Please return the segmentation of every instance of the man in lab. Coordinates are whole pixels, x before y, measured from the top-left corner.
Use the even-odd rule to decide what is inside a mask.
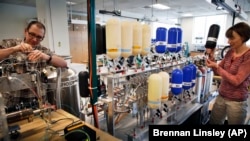
[[[44,39],[46,30],[45,25],[38,21],[31,21],[27,26],[25,29],[24,34],[24,38],[23,40],[17,39],[11,39],[3,40],[0,44],[0,62],[1,64],[9,58],[14,56],[18,56],[28,61],[29,62],[37,62],[41,61],[46,62],[47,65],[50,65],[56,67],[66,68],[67,66],[67,62],[62,58],[51,52],[50,49],[45,47],[40,44],[40,42]],[[20,92],[9,92],[3,93],[4,101],[5,105],[14,107],[18,104],[34,100],[35,96],[33,91],[32,93],[31,90],[23,90]],[[23,73],[21,70],[20,72],[16,72],[19,73]]]

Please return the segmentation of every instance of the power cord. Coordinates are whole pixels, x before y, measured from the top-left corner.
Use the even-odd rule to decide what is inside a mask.
[[[54,124],[62,120],[72,120],[72,123],[70,123],[70,125],[73,124],[74,122],[78,122],[73,120],[75,119],[71,118],[62,118],[57,120],[51,121],[51,124]]]

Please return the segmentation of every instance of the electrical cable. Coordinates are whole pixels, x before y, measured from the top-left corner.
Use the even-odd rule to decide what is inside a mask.
[[[73,121],[75,120],[72,118],[71,118],[63,118],[53,121],[51,121],[51,124],[54,124],[62,120],[72,120],[72,123],[70,123],[70,125],[72,124],[77,121]]]
[[[50,139],[48,138],[50,138],[55,134],[57,133],[55,131],[51,129],[50,125],[51,125],[49,122],[40,116],[37,116],[44,121],[47,126],[45,129],[45,134],[41,139],[40,137],[39,141],[46,141]],[[52,131],[52,133],[50,134],[52,134],[50,137],[48,131]]]
[[[42,118],[42,120],[44,120],[47,126],[47,128],[45,130],[45,136],[39,140],[44,141],[49,141],[49,138],[50,140],[52,136],[55,135],[59,134],[59,132],[64,131],[64,127],[63,129],[55,130],[51,129],[51,125],[52,125],[60,121],[65,120],[72,120],[72,122],[65,127],[67,127],[75,123],[76,122],[79,122],[80,120],[73,121],[75,120],[72,118],[61,118],[57,120],[53,121],[50,123],[46,121],[46,120]]]
[[[31,88],[30,87],[30,86],[20,79],[16,77],[10,77],[12,76],[8,77],[10,81],[11,80],[17,80],[21,83],[27,87],[28,87],[29,90],[39,99],[41,99],[41,97],[39,97],[39,95]]]
[[[6,58],[2,60],[1,59],[0,64],[7,60],[10,60],[10,58]]]

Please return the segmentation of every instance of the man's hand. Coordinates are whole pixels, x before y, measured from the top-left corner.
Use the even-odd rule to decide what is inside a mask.
[[[44,54],[45,53],[43,53],[39,50],[34,50],[28,54],[28,60],[33,61],[38,61],[40,58],[42,61]]]
[[[30,45],[26,43],[22,42],[22,43],[16,46],[17,50],[23,52],[24,53],[28,53],[32,51],[33,51],[33,47]]]

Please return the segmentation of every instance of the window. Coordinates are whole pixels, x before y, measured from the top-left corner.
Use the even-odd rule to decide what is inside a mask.
[[[227,44],[227,41],[225,37],[225,29],[227,21],[226,20],[227,15],[214,15],[216,16],[212,16],[196,17],[194,19],[194,29],[193,33],[194,33],[192,37],[192,44],[194,44],[196,46],[200,46],[204,47],[205,44],[207,39],[209,29],[212,24],[217,24],[221,27],[220,28],[219,36],[217,41],[217,45],[223,45]]]

